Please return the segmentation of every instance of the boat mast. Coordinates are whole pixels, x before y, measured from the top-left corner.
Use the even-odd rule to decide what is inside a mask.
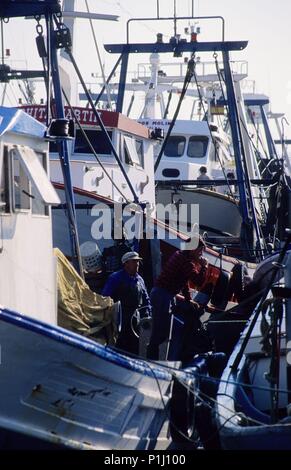
[[[257,215],[257,210],[259,214],[260,208],[259,199],[260,189],[252,186],[250,183],[250,179],[254,179],[260,176],[258,169],[256,166],[256,160],[250,145],[247,129],[247,122],[245,114],[245,106],[243,106],[244,100],[241,92],[240,83],[238,82],[233,84],[236,97],[236,102],[238,113],[238,123],[240,127],[240,131],[242,150],[242,154],[244,166],[245,184],[249,192],[249,196],[248,199],[250,216],[253,222],[257,241],[257,247],[260,250],[258,254],[260,259],[263,248],[264,248]]]
[[[101,71],[103,83],[106,91],[108,103],[109,108],[112,110],[112,105],[110,95],[110,91],[106,79],[104,69],[101,58],[94,29],[93,24],[93,20],[100,20],[117,21],[119,17],[116,15],[99,14],[91,13],[89,8],[88,1],[86,0],[85,1],[87,12],[80,12],[76,11],[76,0],[64,0],[63,5],[63,16],[66,20],[66,25],[70,31],[73,45],[72,49],[74,54],[74,40],[75,20],[78,18],[83,18],[89,20],[95,48],[96,49],[97,57]],[[61,56],[70,61],[65,51],[61,51]],[[72,97],[67,89],[66,92],[71,102]]]
[[[145,105],[142,113],[141,118],[156,118],[156,101],[158,82],[158,73],[160,66],[160,57],[158,53],[153,52],[150,56],[151,72],[151,78],[148,86],[148,90],[145,97]]]
[[[224,18],[219,16],[191,17],[187,16],[179,18],[176,14],[176,3],[175,1],[174,20],[174,28],[175,36],[171,38],[169,43],[162,42],[162,35],[158,35],[158,40],[154,43],[130,43],[129,27],[132,22],[157,20],[162,21],[173,21],[173,17],[160,17],[158,8],[156,17],[134,18],[127,21],[127,42],[124,44],[117,44],[103,45],[108,53],[121,53],[121,70],[118,93],[117,104],[117,111],[122,112],[123,106],[127,71],[129,54],[134,53],[150,53],[156,57],[161,53],[173,53],[175,57],[180,57],[185,51],[194,54],[200,52],[222,52],[223,59],[230,124],[232,135],[237,174],[238,186],[240,198],[240,210],[243,222],[242,228],[241,239],[242,245],[251,258],[254,246],[253,237],[253,226],[254,224],[258,248],[262,248],[261,246],[260,229],[256,214],[246,160],[246,152],[243,139],[239,113],[237,105],[237,98],[234,83],[233,76],[230,65],[230,59],[229,55],[231,51],[242,51],[246,46],[248,41],[225,41],[225,25]],[[209,19],[221,21],[221,41],[205,42],[199,42],[196,40],[188,42],[180,38],[176,28],[177,20],[202,20]],[[154,101],[155,91],[148,97],[148,102],[152,105]],[[194,11],[194,7],[192,3],[192,14]]]

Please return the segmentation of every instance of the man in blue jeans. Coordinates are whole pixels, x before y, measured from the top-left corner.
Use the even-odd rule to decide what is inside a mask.
[[[153,310],[152,313],[153,320],[151,337],[147,352],[147,358],[159,360],[159,347],[163,342],[169,338],[171,323],[171,309],[175,301],[175,296],[181,292],[186,301],[190,302],[199,309],[199,305],[191,299],[190,291],[188,283],[191,281],[198,285],[202,283],[207,269],[207,260],[201,256],[205,245],[204,241],[200,238],[198,246],[195,250],[181,250],[177,251],[170,257],[156,281],[154,287],[151,292],[150,298]]]
[[[137,308],[146,307],[151,315],[151,303],[143,278],[138,274],[139,264],[141,258],[138,253],[130,251],[124,254],[121,259],[124,268],[110,275],[103,289],[102,295],[111,297],[115,302],[120,300],[122,309],[122,322],[121,331],[117,340],[116,347],[134,354],[138,354],[139,346],[138,339],[133,332],[131,325],[132,316]]]

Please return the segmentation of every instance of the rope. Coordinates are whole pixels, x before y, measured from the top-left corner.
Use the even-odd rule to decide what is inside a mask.
[[[182,432],[175,424],[171,419],[170,415],[168,411],[167,406],[164,400],[164,399],[160,385],[159,380],[156,376],[154,370],[148,362],[148,367],[157,383],[161,399],[164,409],[164,411],[169,422],[174,429],[179,432],[180,435],[186,440],[190,443],[194,443],[197,447],[198,441],[196,440],[191,438]],[[179,382],[189,391],[194,395],[194,399],[195,398],[199,396],[195,394],[194,390],[190,389],[184,382]]]
[[[229,412],[233,413],[232,416],[226,420],[222,427],[233,417],[241,414],[237,410],[234,414],[233,411],[233,409],[229,408],[225,405],[220,403],[214,398],[210,396],[199,389],[198,396],[202,395],[203,396],[215,404],[220,406]],[[278,426],[285,426],[290,427],[291,423],[274,423],[269,425],[247,415],[243,414],[248,420],[258,425],[263,427]],[[258,388],[261,390],[265,390],[270,391],[269,388],[260,387],[256,387],[252,385],[246,384],[245,385],[238,382],[224,381],[220,379],[216,379],[218,383],[220,382],[232,384],[245,387],[248,386],[251,388]],[[180,384],[187,388],[190,393],[194,393],[182,380],[177,378]],[[234,396],[226,395],[228,394],[222,394],[229,397],[234,400]],[[223,416],[217,411],[216,409],[217,416]],[[284,390],[283,393],[290,393]],[[218,431],[222,428],[220,427],[217,431]],[[203,378],[202,374],[200,377]],[[207,379],[209,377],[204,377]],[[209,378],[214,379],[215,378]]]
[[[171,366],[163,362],[158,362],[148,359],[145,360],[136,354],[126,352],[126,354],[126,355],[142,362],[144,366],[150,368],[156,366],[167,371],[183,384],[184,383],[181,378],[181,374],[186,375],[190,378],[193,378],[193,376],[209,381],[209,382],[222,383],[241,386],[241,387],[263,391],[270,391],[270,388],[268,387],[245,383],[246,382],[236,381],[224,380],[220,378],[211,377],[200,373],[199,372],[193,373],[186,372],[182,369],[178,369],[177,367]],[[291,393],[291,390],[287,389],[277,389],[281,393],[287,394]],[[114,350],[117,352],[121,352],[125,355],[125,351],[122,350],[114,346]],[[108,348],[112,349],[111,347]]]

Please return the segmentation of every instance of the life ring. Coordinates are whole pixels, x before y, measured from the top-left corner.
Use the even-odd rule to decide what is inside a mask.
[[[244,297],[244,293],[246,282],[245,277],[249,275],[248,274],[247,269],[245,265],[241,263],[238,263],[233,267],[231,277],[229,284],[229,294],[230,296],[234,296],[234,300],[238,301],[239,303]]]

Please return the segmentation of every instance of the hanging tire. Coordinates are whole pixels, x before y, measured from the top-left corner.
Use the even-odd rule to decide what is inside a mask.
[[[195,411],[195,397],[193,393],[176,379],[174,379],[172,394],[170,405],[170,420],[169,429],[172,440],[176,443],[192,444],[196,446],[198,438],[198,433],[196,428]],[[189,382],[188,387],[192,386]]]
[[[225,271],[221,271],[220,275],[217,282],[211,297],[211,303],[216,307],[224,311],[226,307],[228,302],[228,291],[230,279],[230,275],[226,272]]]

